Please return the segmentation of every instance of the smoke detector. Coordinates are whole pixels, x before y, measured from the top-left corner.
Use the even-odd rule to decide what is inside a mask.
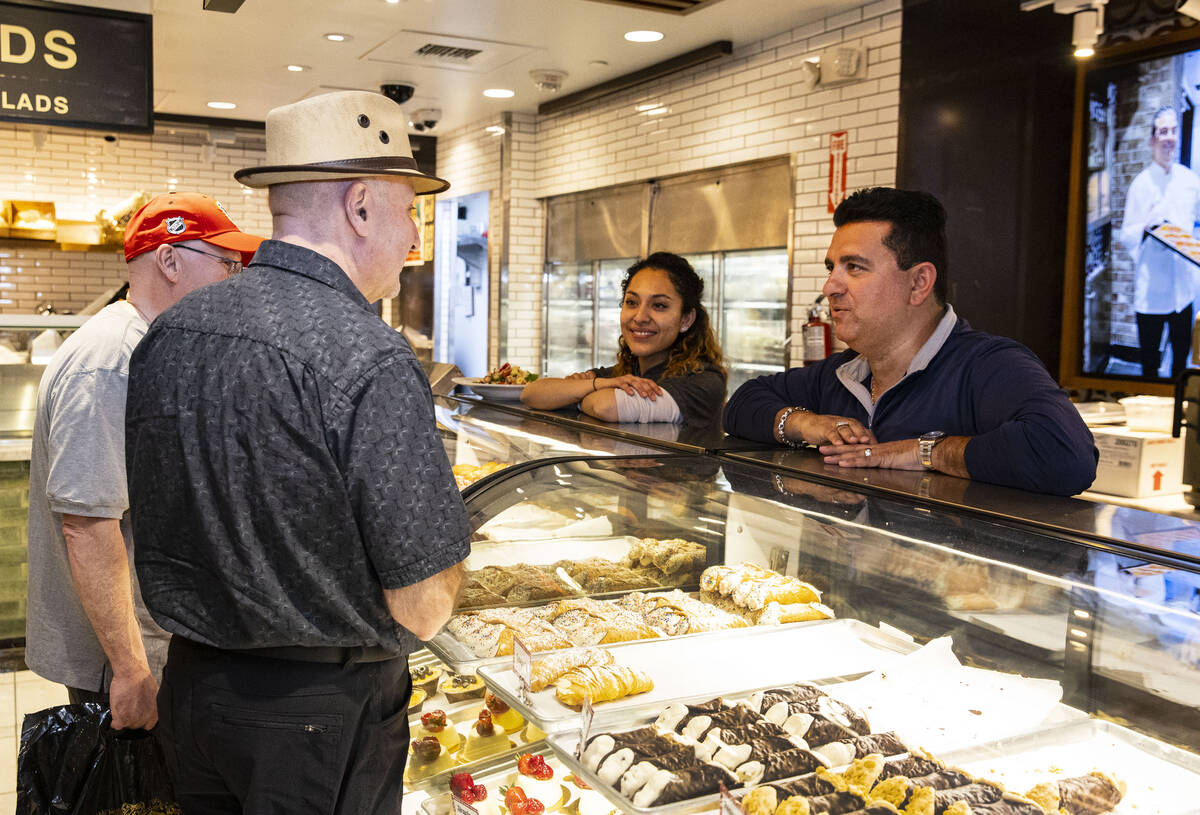
[[[550,93],[555,93],[560,90],[563,81],[569,74],[565,71],[550,69],[539,69],[530,71],[530,77],[539,91]]]

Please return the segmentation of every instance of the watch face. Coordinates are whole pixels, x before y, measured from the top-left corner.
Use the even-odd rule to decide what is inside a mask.
[[[932,431],[923,434],[919,437],[920,441],[925,441],[927,442],[940,440],[946,436],[946,433],[942,431]]]

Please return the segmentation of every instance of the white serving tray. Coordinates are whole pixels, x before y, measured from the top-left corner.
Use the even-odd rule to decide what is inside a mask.
[[[1104,720],[1089,719],[937,755],[942,761],[979,777],[1002,784],[1008,790],[1022,794],[1041,781],[1085,775],[1095,770],[1102,770],[1126,782],[1127,790],[1123,800],[1112,812],[1118,815],[1181,815],[1200,812],[1200,756]]]
[[[669,702],[687,699],[710,698],[741,689],[741,693],[803,681],[851,677],[884,667],[917,647],[911,640],[883,631],[856,620],[844,619],[727,630],[704,635],[638,641],[608,646],[618,664],[647,672],[656,683],[653,691],[594,706],[594,728],[608,729],[660,710]],[[520,698],[517,676],[512,672],[511,657],[502,662],[481,667],[477,672],[494,693],[547,733],[577,728],[580,717],[578,710],[559,703],[552,687],[530,695],[528,704]]]

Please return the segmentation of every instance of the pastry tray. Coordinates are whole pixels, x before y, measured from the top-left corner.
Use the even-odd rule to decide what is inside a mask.
[[[476,773],[488,771],[505,762],[512,763],[519,754],[546,750],[544,740],[528,742],[523,739],[524,728],[517,733],[511,735],[510,741],[511,747],[507,750],[487,756],[472,762],[456,763],[449,769],[422,779],[409,782],[407,776],[404,781],[404,788],[409,791],[437,789],[441,790],[448,789],[448,783],[452,774],[460,772]],[[457,725],[464,723],[462,717],[448,712],[449,719]],[[410,722],[410,739],[414,736],[413,730],[420,721],[419,716]],[[466,740],[465,727],[455,726],[461,737]],[[476,716],[471,716],[465,721],[468,728]],[[478,702],[482,708],[482,700],[472,700]],[[471,707],[468,712],[472,712],[476,709]],[[408,768],[408,761],[406,761],[406,773]]]
[[[474,770],[463,770],[471,772],[473,781],[487,785],[489,799],[494,799],[501,807],[501,811],[508,811],[503,808],[503,795],[500,791],[500,787],[515,769],[516,763],[513,755],[490,757],[484,762],[480,762]],[[420,812],[424,815],[455,815],[448,790],[448,775],[442,784],[428,789],[429,797],[420,803]],[[579,795],[580,790],[564,777],[568,773],[564,770],[559,773],[559,778],[568,794],[563,810]],[[529,749],[521,751],[550,756],[550,751],[543,741]]]
[[[853,677],[888,665],[891,660],[916,649],[914,641],[849,618],[728,630],[704,635],[637,641],[606,646],[620,665],[646,671],[656,683],[653,691],[594,705],[594,727],[610,728],[662,709],[669,702],[685,699],[712,698],[732,689],[774,687],[795,682]],[[580,717],[578,710],[559,703],[552,687],[529,695],[529,703],[521,700],[510,657],[503,663],[484,666],[477,673],[497,696],[548,733],[577,728]]]
[[[1200,756],[1104,720],[1088,719],[936,755],[943,762],[1002,785],[1012,791],[1022,793],[1040,781],[1084,775],[1095,770],[1103,770],[1125,781],[1128,786],[1124,799],[1112,812],[1118,815],[1180,815],[1200,812],[1196,793],[1200,788]]]

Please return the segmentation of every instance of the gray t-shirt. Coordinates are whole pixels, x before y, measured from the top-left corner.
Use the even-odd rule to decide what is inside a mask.
[[[74,588],[61,522],[63,513],[89,517],[119,519],[130,562],[136,612],[153,675],[160,676],[170,636],[155,624],[144,607],[132,568],[133,558],[125,458],[125,404],[130,355],[147,330],[147,324],[130,303],[123,301],[107,306],[72,334],[60,347],[45,370],[39,388],[30,469],[28,546],[29,589],[28,593],[26,664],[42,677],[77,689],[106,691],[113,672]]]

